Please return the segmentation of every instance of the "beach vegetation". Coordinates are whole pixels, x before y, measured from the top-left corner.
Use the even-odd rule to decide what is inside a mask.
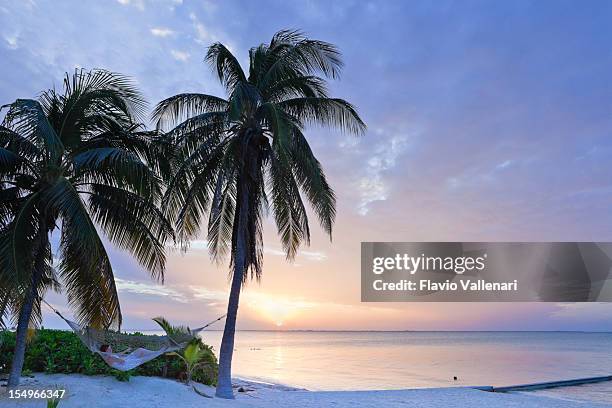
[[[56,408],[58,407],[61,400],[56,398],[52,398],[47,400],[47,408]]]
[[[185,381],[187,385],[191,385],[193,374],[196,369],[207,365],[211,365],[214,361],[211,361],[210,354],[206,348],[204,348],[197,340],[191,342],[183,349],[179,351],[171,353],[169,353],[180,358],[185,363],[186,376]]]
[[[42,372],[50,374],[69,374],[76,373],[86,375],[102,375],[113,376],[121,381],[128,381],[131,376],[152,376],[185,380],[187,376],[184,360],[172,354],[165,354],[132,370],[124,372],[113,369],[106,364],[100,356],[90,351],[73,332],[60,330],[38,329],[26,351],[24,365],[24,372]],[[217,359],[211,347],[197,339],[197,345],[200,363],[191,370],[191,381],[209,385],[215,385],[217,373]],[[0,332],[1,343],[0,348],[0,373],[7,373],[10,366],[15,345],[15,333],[10,331]]]

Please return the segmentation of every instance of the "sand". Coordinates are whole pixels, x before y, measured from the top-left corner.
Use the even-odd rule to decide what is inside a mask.
[[[236,380],[248,392],[236,394],[236,401],[202,397],[185,385],[176,381],[153,377],[132,377],[129,382],[120,382],[112,377],[73,375],[56,375],[37,374],[32,378],[23,378],[22,386],[43,389],[62,387],[67,388],[67,398],[59,404],[59,408],[86,407],[114,408],[126,406],[133,408],[152,408],[156,407],[173,408],[209,407],[213,408],[280,407],[284,408],[311,407],[358,408],[364,407],[459,408],[489,408],[493,407],[524,408],[569,408],[610,407],[610,404],[583,403],[527,394],[506,394],[492,393],[466,388],[441,388],[383,391],[337,391],[319,392],[291,389],[293,388]],[[9,400],[4,388],[0,397],[0,406],[8,408],[45,407],[42,401],[26,401]],[[214,395],[214,388],[198,385],[198,389],[210,395]]]

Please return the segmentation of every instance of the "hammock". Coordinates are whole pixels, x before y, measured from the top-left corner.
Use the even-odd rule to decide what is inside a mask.
[[[65,318],[59,311],[43,300],[61,319],[65,321],[89,350],[100,355],[107,365],[121,371],[128,371],[156,358],[161,355],[170,352],[177,351],[186,347],[190,341],[197,337],[198,333],[226,316],[224,315],[199,328],[193,329],[188,332],[170,336],[146,335],[136,335],[126,334],[84,326]]]

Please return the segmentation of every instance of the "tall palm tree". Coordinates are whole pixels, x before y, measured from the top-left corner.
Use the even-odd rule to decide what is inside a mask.
[[[338,77],[342,64],[339,51],[332,44],[307,38],[298,31],[283,30],[275,34],[270,42],[250,49],[248,76],[243,70],[235,56],[220,42],[209,47],[206,57],[227,92],[227,99],[200,93],[180,94],[161,101],[153,112],[159,129],[175,126],[169,133],[177,145],[177,159],[164,201],[164,207],[169,217],[176,220],[177,234],[186,249],[189,240],[197,236],[201,228],[204,214],[208,213],[207,231],[211,255],[217,261],[230,254],[231,287],[226,322],[220,352],[219,378],[216,393],[219,397],[232,398],[231,367],[236,319],[241,288],[249,276],[259,279],[262,272],[262,217],[271,207],[287,259],[294,258],[300,245],[309,242],[310,234],[307,214],[301,193],[307,198],[325,231],[331,235],[335,214],[335,196],[303,133],[306,125],[316,124],[355,133],[364,132],[365,125],[352,105],[343,100],[329,97],[325,79]]]
[[[0,283],[0,317],[8,315],[17,321],[16,345],[9,381],[10,386],[18,385],[24,358],[27,327],[38,324],[41,318],[41,301],[47,289],[65,287],[70,305],[76,309],[76,318],[83,323],[104,328],[121,325],[121,312],[111,264],[98,229],[115,245],[130,252],[155,278],[163,278],[165,267],[164,242],[174,232],[158,208],[162,194],[162,185],[156,170],[161,169],[155,158],[155,134],[143,131],[137,123],[146,105],[141,95],[128,78],[103,70],[84,71],[78,70],[72,75],[66,74],[62,93],[53,89],[43,92],[37,100],[20,99],[9,105],[0,132]],[[59,247],[54,260],[50,235],[58,230]]]

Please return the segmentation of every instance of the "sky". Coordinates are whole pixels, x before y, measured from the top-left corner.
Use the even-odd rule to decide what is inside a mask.
[[[272,222],[265,222],[265,262],[262,282],[250,282],[242,293],[238,329],[417,330],[612,330],[612,304],[494,303],[360,303],[360,241],[612,241],[612,50],[611,1],[377,1],[256,1],[124,0],[84,1],[0,0],[0,104],[33,97],[46,88],[61,86],[64,73],[79,68],[104,68],[134,77],[151,104],[179,92],[202,92],[224,95],[203,59],[207,46],[216,41],[224,42],[246,67],[248,48],[268,41],[276,30],[298,27],[314,38],[335,43],[343,53],[345,67],[340,80],[331,83],[331,93],[356,105],[369,130],[358,138],[319,128],[308,128],[306,134],[338,197],[338,214],[332,242],[314,225],[311,246],[302,250],[294,263],[286,263]],[[229,288],[227,264],[210,263],[204,234],[185,255],[171,250],[164,284],[152,280],[125,252],[109,249],[119,286],[125,329],[154,329],[151,317],[162,315],[175,322],[195,326],[224,314]],[[70,316],[63,295],[50,294],[48,300]],[[48,327],[65,327],[61,321],[48,312],[43,323]]]

